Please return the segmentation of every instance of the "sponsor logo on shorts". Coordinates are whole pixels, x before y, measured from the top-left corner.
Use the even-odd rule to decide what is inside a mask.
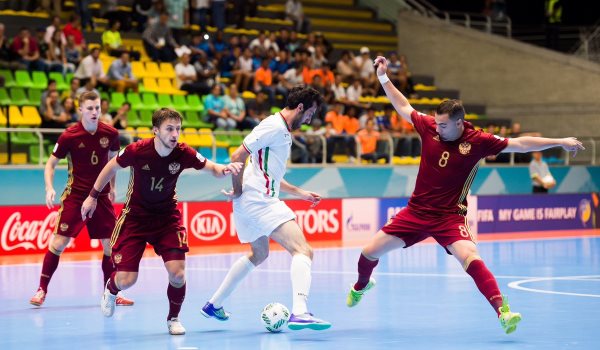
[[[122,254],[118,253],[114,255],[113,258],[115,264],[119,264],[122,260]]]
[[[60,226],[60,230],[63,232],[67,231],[69,227],[70,226],[66,223],[61,223]]]
[[[170,164],[169,165],[169,172],[174,175],[175,174],[178,172],[181,166],[180,167],[180,163],[174,162]]]
[[[464,142],[459,145],[459,152],[463,155],[468,155],[471,149],[471,144],[467,142]]]
[[[99,142],[100,142],[101,147],[103,148],[107,148],[109,145],[109,141],[107,137],[102,137]]]
[[[213,210],[204,210],[197,213],[191,220],[189,228],[193,235],[199,239],[205,241],[212,241],[217,239],[225,233],[227,228],[227,223],[224,216],[220,212]]]

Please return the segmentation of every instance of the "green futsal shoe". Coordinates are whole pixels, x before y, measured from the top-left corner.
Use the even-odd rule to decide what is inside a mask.
[[[520,313],[512,312],[510,311],[510,307],[508,303],[507,299],[504,294],[502,297],[503,300],[502,305],[499,309],[500,314],[499,319],[500,323],[506,334],[509,334],[515,331],[518,323],[523,319]]]
[[[348,307],[353,307],[357,305],[361,300],[365,292],[366,292],[371,289],[375,286],[376,282],[374,278],[370,278],[370,279],[367,285],[362,289],[358,291],[354,289],[354,286],[352,286],[347,297],[347,299],[346,303]]]

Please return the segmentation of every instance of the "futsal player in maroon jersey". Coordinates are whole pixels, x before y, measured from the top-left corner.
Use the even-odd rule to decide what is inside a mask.
[[[91,239],[99,239],[103,247],[102,269],[105,284],[114,270],[114,266],[110,260],[111,252],[109,241],[114,228],[116,219],[112,203],[114,199],[114,182],[98,195],[98,215],[92,219],[83,220],[80,211],[80,207],[92,188],[93,183],[102,169],[117,153],[119,149],[118,133],[116,129],[103,123],[98,122],[100,114],[100,97],[94,92],[82,93],[79,99],[79,111],[81,115],[81,121],[68,128],[61,134],[45,167],[44,176],[46,192],[46,206],[52,210],[56,193],[53,187],[55,169],[60,159],[68,158],[68,179],[66,187],[61,197],[61,204],[53,237],[43,261],[39,287],[34,296],[30,299],[30,303],[38,307],[44,303],[52,276],[58,267],[60,256],[71,240],[77,236],[86,224]],[[117,296],[116,305],[133,305],[133,301]]]
[[[407,99],[390,81],[386,74],[387,66],[386,58],[378,56],[373,63],[377,66],[377,74],[387,96],[400,116],[413,124],[422,141],[422,155],[415,188],[406,208],[397,213],[383,228],[377,232],[363,249],[358,262],[358,279],[348,294],[347,305],[352,307],[358,304],[365,292],[374,287],[375,281],[371,275],[381,256],[397,248],[407,248],[431,236],[450,254],[454,256],[473,279],[478,288],[492,306],[506,334],[514,332],[521,319],[521,315],[511,311],[505,297],[501,293],[495,278],[480,257],[466,219],[467,205],[467,195],[482,158],[502,152],[528,152],[560,147],[575,154],[584,148],[581,142],[574,138],[547,138],[526,136],[514,138],[503,138],[474,129],[473,125],[464,120],[465,112],[459,100],[448,100],[441,103],[437,108],[434,116],[422,114],[414,110]]]
[[[177,335],[185,334],[185,329],[179,319],[179,313],[185,297],[186,286],[185,277],[185,253],[189,250],[187,234],[182,224],[181,214],[177,207],[177,200],[175,190],[177,180],[184,169],[190,168],[209,171],[216,177],[222,177],[232,173],[237,174],[241,168],[241,162],[222,165],[211,162],[194,149],[177,141],[181,132],[182,115],[173,109],[163,108],[154,112],[152,119],[154,138],[146,139],[131,144],[119,152],[118,156],[109,162],[99,175],[81,209],[81,217],[94,217],[100,195],[111,178],[122,168],[131,167],[130,181],[125,204],[111,237],[112,257],[117,269],[108,280],[101,302],[102,313],[109,318],[114,314],[116,293],[132,286],[137,280],[140,262],[147,243],[152,245],[156,254],[161,256],[169,276],[167,294],[169,305],[167,324],[170,334]]]

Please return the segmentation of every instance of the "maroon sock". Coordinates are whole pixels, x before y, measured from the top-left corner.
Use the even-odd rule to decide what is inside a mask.
[[[47,292],[48,285],[53,274],[56,270],[58,266],[59,262],[60,256],[55,254],[50,251],[47,251],[44,258],[42,268],[40,279],[40,283],[39,287],[45,292]]]
[[[112,274],[115,270],[115,268],[113,264],[110,256],[103,255],[102,262],[102,269],[104,277],[104,281],[103,285],[106,285],[106,283]]]
[[[167,295],[169,300],[169,311],[168,315],[167,320],[169,320],[174,317],[178,317],[182,305],[185,298],[186,288],[185,282],[182,287],[178,288],[174,287],[169,283],[167,291]]]
[[[117,285],[115,281],[116,271],[110,275],[109,281],[107,285],[107,287],[111,294],[116,295],[122,290],[118,288]]]
[[[470,263],[466,271],[474,280],[479,290],[486,298],[498,315],[500,314],[498,310],[502,305],[502,296],[495,278],[486,266],[482,260],[476,259]]]
[[[377,266],[379,259],[373,261],[368,259],[361,253],[358,263],[358,279],[355,285],[354,284],[354,289],[358,291],[365,288],[369,281],[373,270]]]

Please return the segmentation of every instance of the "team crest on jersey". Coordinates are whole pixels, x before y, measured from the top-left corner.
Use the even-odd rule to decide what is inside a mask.
[[[464,142],[459,145],[459,152],[463,155],[468,155],[471,149],[471,144],[467,142]]]
[[[60,226],[60,230],[63,232],[67,231],[69,227],[70,226],[66,223],[61,223]]]
[[[119,253],[118,253],[114,255],[113,258],[115,264],[119,264],[122,260],[122,255]]]
[[[169,164],[169,171],[171,174],[175,174],[179,171],[180,167],[180,164],[176,162],[172,162],[174,163]]]
[[[107,137],[102,137],[99,142],[100,142],[101,147],[103,148],[107,148],[109,144],[109,141]]]

